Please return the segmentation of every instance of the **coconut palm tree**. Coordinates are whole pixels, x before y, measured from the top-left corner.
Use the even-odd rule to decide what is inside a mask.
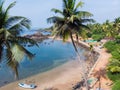
[[[19,65],[19,63],[23,58],[26,54],[29,58],[32,58],[33,56],[33,54],[24,48],[23,45],[28,43],[32,44],[36,44],[36,42],[30,39],[25,37],[21,37],[20,34],[21,31],[23,31],[23,29],[29,29],[30,27],[30,20],[27,19],[27,18],[19,16],[9,16],[8,11],[14,6],[16,2],[11,3],[6,9],[3,8],[4,4],[4,1],[0,0],[0,60],[3,60],[2,57],[4,55],[6,55],[7,63],[14,71],[17,77],[18,75],[18,71],[17,69]],[[3,53],[4,50],[4,54]]]
[[[84,27],[86,30],[90,28],[88,27],[87,27],[86,23],[91,22],[95,21],[94,20],[89,18],[90,17],[93,15],[89,12],[85,11],[79,11],[78,9],[83,6],[83,2],[80,2],[76,4],[76,0],[63,0],[63,9],[61,10],[53,8],[52,11],[56,13],[60,14],[60,16],[54,16],[47,19],[48,23],[52,23],[54,24],[52,29],[53,31],[52,30],[52,35],[54,35],[54,38],[58,37],[62,37],[63,41],[65,41],[69,39],[70,38],[77,54],[79,57],[79,52],[77,46],[78,45],[74,42],[77,41],[78,44],[78,37],[81,36],[82,36],[83,30]],[[75,39],[74,37],[75,35]],[[87,89],[88,90],[88,86]]]
[[[112,39],[117,35],[117,33],[113,26],[114,23],[109,21],[110,20],[106,20],[105,24],[104,22],[102,26],[104,32],[106,33],[106,37],[108,37]]]
[[[115,19],[114,22],[113,26],[118,34],[119,36],[120,32],[120,17],[119,17]]]

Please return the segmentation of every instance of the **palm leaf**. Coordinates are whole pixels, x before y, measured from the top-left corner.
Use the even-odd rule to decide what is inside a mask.
[[[21,26],[21,24],[17,24],[9,28],[9,32],[10,32],[14,35],[16,36],[20,34],[21,31],[22,33],[23,29]]]
[[[83,23],[86,23],[88,22],[91,23],[89,22],[93,23],[96,21],[92,19],[81,19],[82,24]]]
[[[92,16],[94,15],[89,12],[85,11],[79,11],[75,13],[79,16],[77,17],[83,18],[87,18]]]
[[[6,17],[7,19],[9,9],[10,9],[17,3],[15,2],[14,2],[10,4],[7,8],[4,14],[4,18],[3,19],[5,23]]]
[[[1,62],[3,54],[3,47],[1,41],[0,43],[0,62]]]
[[[65,20],[61,17],[54,16],[47,19],[48,24],[49,23],[54,23],[59,22],[63,22]]]
[[[9,28],[15,25],[16,24],[17,24],[23,19],[25,18],[21,16],[13,16],[11,17],[10,17],[6,20],[5,25],[4,27],[7,28]]]
[[[3,9],[3,7],[4,1],[2,0],[0,0],[0,13]]]
[[[9,41],[16,42],[21,44],[25,44],[29,43],[33,45],[35,45],[39,47],[37,43],[37,42],[32,39],[25,37],[18,36],[16,37],[11,37],[10,36]]]
[[[75,11],[77,11],[78,8],[83,6],[84,3],[80,1],[80,3],[79,1],[74,10]]]
[[[50,10],[54,12],[56,13],[60,13],[59,14],[63,15],[63,12],[58,9],[53,8],[53,9]]]
[[[34,55],[27,50],[22,46],[18,44],[17,45],[16,43],[12,45],[11,49],[12,55],[13,53],[13,57],[12,57],[15,61],[20,62],[24,57],[26,55],[30,58],[28,59],[32,59],[32,58]]]
[[[17,61],[13,60],[11,61],[10,61],[6,64],[14,71],[15,75],[15,79],[19,78],[18,67],[19,67],[19,63]]]
[[[68,7],[67,0],[63,0],[63,8],[67,8]]]
[[[22,30],[24,28],[30,29],[30,20],[24,17],[18,16],[13,16],[15,17],[10,17],[6,22],[5,27],[9,29],[21,29]]]
[[[28,29],[30,29],[30,24],[31,24],[30,20],[26,19],[28,18],[23,18],[25,19],[21,20],[20,24],[24,27]]]

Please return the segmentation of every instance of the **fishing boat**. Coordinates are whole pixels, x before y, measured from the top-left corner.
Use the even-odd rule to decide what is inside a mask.
[[[19,86],[25,88],[33,89],[37,87],[36,86],[35,84],[30,84],[22,83],[18,83]]]

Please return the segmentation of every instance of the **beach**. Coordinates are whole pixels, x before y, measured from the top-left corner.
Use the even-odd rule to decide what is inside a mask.
[[[29,83],[33,83],[37,85],[37,88],[33,90],[44,90],[46,88],[50,88],[54,87],[59,89],[60,90],[71,90],[73,86],[74,85],[81,80],[80,65],[78,61],[76,60],[72,60],[68,62],[49,71],[39,74],[36,75],[28,78],[26,78],[22,80],[14,82],[0,88],[0,90],[25,90],[17,85],[19,84],[17,83],[22,82]]]
[[[80,82],[81,79],[82,81],[81,72],[81,68],[80,64],[78,60],[70,60],[70,61],[49,71],[35,75],[31,77],[26,78],[22,80],[11,83],[0,88],[0,90],[25,90],[25,89],[18,86],[19,81],[20,82],[24,82],[30,84],[28,83],[33,83],[38,86],[33,90],[43,90],[53,88],[53,90],[72,90],[73,86],[77,84],[76,83]],[[101,68],[105,68],[108,62],[108,60],[110,56],[104,49],[95,48],[95,49],[100,55],[100,57],[98,57],[98,60],[92,72],[94,72],[94,71],[96,67],[98,71],[99,70],[101,66],[105,66]],[[87,43],[81,42],[82,45],[86,45],[84,46],[86,47],[90,46],[86,44]],[[102,60],[102,64],[101,62]]]

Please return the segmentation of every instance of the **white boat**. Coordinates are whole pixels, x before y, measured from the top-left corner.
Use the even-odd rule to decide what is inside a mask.
[[[18,84],[19,86],[24,88],[28,88],[32,89],[36,88],[36,85],[32,84],[19,83]]]

